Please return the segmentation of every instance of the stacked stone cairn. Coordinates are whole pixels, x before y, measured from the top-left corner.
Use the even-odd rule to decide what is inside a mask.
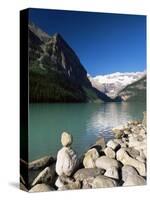
[[[81,158],[77,158],[77,154],[75,152],[71,147],[73,140],[72,135],[64,131],[61,136],[61,140],[62,148],[58,151],[57,160],[50,156],[47,156],[40,159],[32,162],[28,164],[29,176],[29,181],[27,185],[22,175],[20,179],[21,181],[21,189],[31,192],[53,191],[56,190],[84,189],[89,188],[102,188],[122,186],[129,186],[146,185],[146,165],[147,155],[146,150],[147,148],[146,143],[147,139],[146,124],[146,117],[144,117],[143,121],[129,121],[126,125],[118,127],[112,129],[115,137],[106,143],[104,138],[99,138],[94,145],[91,146],[84,154]]]

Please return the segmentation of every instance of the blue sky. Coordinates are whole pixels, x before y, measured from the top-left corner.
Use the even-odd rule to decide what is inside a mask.
[[[87,72],[93,76],[103,74],[107,74],[119,71],[120,72],[125,72],[142,71],[146,69],[146,17],[141,15],[128,15],[114,14],[82,12],[64,11],[53,10],[35,9],[30,9],[29,20],[34,23],[50,35],[51,35],[57,32],[61,34],[63,37],[73,49],[75,51],[84,67],[86,68]]]

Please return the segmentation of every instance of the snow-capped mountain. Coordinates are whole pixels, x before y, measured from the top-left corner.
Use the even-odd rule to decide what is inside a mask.
[[[88,76],[88,77],[91,82],[93,87],[97,88],[99,91],[103,92],[110,97],[113,98],[117,96],[118,92],[128,85],[138,80],[144,76],[145,76],[146,72],[144,71],[142,72],[128,72],[122,73],[118,72],[110,74],[104,75],[100,75],[93,77],[89,75]]]

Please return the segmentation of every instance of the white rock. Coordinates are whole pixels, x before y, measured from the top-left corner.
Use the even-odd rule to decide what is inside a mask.
[[[120,165],[118,161],[114,159],[112,159],[106,156],[102,156],[96,160],[96,166],[97,168],[101,168],[107,170],[109,168],[114,167],[118,168]]]
[[[70,176],[73,172],[77,165],[78,159],[77,161],[77,156],[74,151],[70,148],[66,147],[63,147],[62,149],[58,151],[57,158],[56,167],[56,171],[59,176],[63,175]]]
[[[113,180],[107,177],[103,176],[98,176],[93,180],[92,184],[92,188],[102,188],[113,187],[117,186],[116,181]]]
[[[109,140],[107,144],[107,147],[109,147],[113,149],[114,150],[116,150],[120,145],[114,141],[113,140]]]
[[[48,184],[53,183],[55,176],[55,164],[53,164],[49,167],[47,167],[39,173],[39,174],[34,180],[32,184],[32,186],[36,185],[38,183],[46,183]]]
[[[74,182],[74,179],[66,176],[59,176],[56,181],[55,184],[58,188],[61,188],[66,185]]]
[[[59,188],[63,187],[64,185],[64,184],[60,178],[61,177],[58,177],[55,183],[55,185]]]
[[[31,192],[43,192],[52,191],[55,189],[53,188],[49,185],[45,184],[38,184],[36,185],[28,191]]]
[[[95,164],[96,159],[100,156],[99,155],[96,149],[94,148],[90,149],[85,155],[85,156],[83,160],[83,164],[85,168],[92,168],[96,167]]]
[[[118,168],[114,167],[110,167],[112,168],[108,168],[105,173],[104,176],[111,177],[109,178],[119,179]]]
[[[115,152],[112,148],[108,147],[104,149],[104,152],[107,157],[111,158],[115,158]]]
[[[122,168],[122,180],[125,181],[126,181],[127,177],[131,175],[138,175],[138,174],[137,170],[133,167],[129,165],[124,165]]]
[[[136,168],[136,169],[139,173],[141,176],[146,176],[146,173],[145,164],[135,159],[131,158],[123,148],[122,148],[118,150],[116,154],[117,160],[121,162],[122,162],[122,164],[126,165],[130,165]]]
[[[70,183],[63,186],[57,189],[60,191],[65,190],[71,190],[80,189],[81,187],[81,185],[79,181],[75,181],[75,182]]]
[[[71,134],[67,133],[68,132],[63,132],[61,136],[61,142],[64,147],[66,147],[71,145],[73,141]]]
[[[146,183],[145,179],[142,177],[138,175],[130,175],[130,177],[129,175],[123,185],[124,186],[132,186],[145,185]]]

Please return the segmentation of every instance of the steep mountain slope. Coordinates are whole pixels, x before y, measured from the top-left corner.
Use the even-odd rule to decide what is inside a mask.
[[[139,80],[127,86],[117,94],[125,101],[146,101],[146,75]]]
[[[100,101],[98,102],[107,101],[111,101],[113,100],[103,93],[92,87],[91,83],[87,77],[87,73],[76,54],[75,53],[62,37],[61,35],[57,33],[52,36],[49,36],[40,29],[33,24],[29,24],[28,29],[29,27],[29,73],[30,95],[30,102],[87,102]]]
[[[98,90],[106,94],[112,98],[117,96],[118,92],[125,87],[130,84],[138,80],[144,76],[145,74],[145,72],[140,72],[124,73],[116,72],[116,73],[105,75],[100,75],[95,77],[91,77],[90,74],[88,77],[91,82],[93,87],[97,88]]]

